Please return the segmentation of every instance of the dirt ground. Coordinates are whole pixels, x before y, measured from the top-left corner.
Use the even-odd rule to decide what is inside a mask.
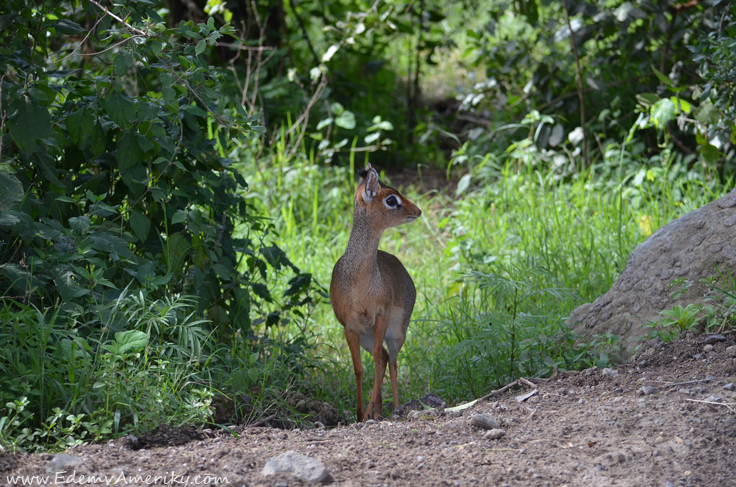
[[[10,476],[49,475],[48,483],[84,483],[87,475],[111,476],[124,485],[147,485],[145,478],[129,481],[131,475],[167,476],[154,483],[188,485],[216,483],[208,474],[235,486],[300,486],[312,484],[291,475],[262,476],[261,472],[267,460],[290,449],[321,461],[337,486],[705,486],[736,487],[736,393],[730,385],[736,378],[736,349],[736,333],[729,333],[719,342],[705,335],[691,336],[666,344],[653,344],[613,371],[590,369],[577,374],[566,374],[537,384],[537,393],[522,403],[515,398],[532,391],[529,387],[511,389],[460,412],[436,410],[419,418],[348,425],[330,429],[284,430],[267,427],[238,428],[237,438],[223,431],[175,431],[164,427],[157,433],[134,441],[129,439],[79,446],[67,451],[72,457],[15,454],[0,457],[0,485],[19,485]],[[506,435],[497,440],[485,436],[487,432],[470,424],[472,416],[489,412],[500,424]]]

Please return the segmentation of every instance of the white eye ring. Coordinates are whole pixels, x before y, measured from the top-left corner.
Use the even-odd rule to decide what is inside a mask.
[[[394,194],[391,194],[383,200],[384,205],[389,209],[395,209],[401,206],[402,202],[399,196]],[[389,198],[394,198],[396,203],[393,206],[388,203]]]

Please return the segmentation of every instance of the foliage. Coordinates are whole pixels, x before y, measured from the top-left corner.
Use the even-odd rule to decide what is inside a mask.
[[[236,138],[247,140],[263,132],[259,114],[247,113],[241,104],[219,94],[223,72],[208,63],[215,44],[225,36],[238,41],[232,26],[215,27],[213,18],[197,25],[189,20],[171,29],[148,1],[116,6],[85,1],[81,4],[13,1],[0,5],[0,125],[0,256],[0,295],[5,305],[2,329],[9,361],[0,374],[3,403],[15,404],[4,425],[3,440],[22,448],[39,447],[86,437],[154,427],[160,422],[195,423],[208,420],[213,389],[209,376],[201,375],[201,366],[216,357],[219,347],[206,341],[239,343],[243,354],[256,345],[264,329],[299,318],[313,302],[311,276],[300,272],[270,240],[272,228],[242,199],[248,185],[226,156]],[[274,276],[284,274],[290,280],[281,297],[273,293]],[[241,238],[232,238],[235,226],[244,230]],[[183,304],[189,316],[179,316]]]
[[[119,332],[89,326],[82,312],[64,320],[59,310],[42,312],[25,306],[18,310],[6,305],[2,310],[3,331],[0,337],[2,391],[0,401],[6,408],[0,415],[0,444],[3,448],[41,450],[50,447],[69,446],[89,440],[97,440],[111,434],[150,430],[161,423],[174,424],[205,423],[211,414],[210,405],[213,393],[207,385],[209,375],[204,354],[209,336],[205,327],[208,323],[195,318],[197,298],[185,296],[154,301],[146,300],[143,291],[123,296],[106,305],[102,313],[108,315],[111,323],[127,323],[128,330]]]

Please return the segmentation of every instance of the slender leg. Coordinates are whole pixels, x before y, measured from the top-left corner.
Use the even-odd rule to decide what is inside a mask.
[[[374,384],[374,388],[370,400],[366,415],[368,419],[377,419],[382,417],[382,384],[389,358],[388,353],[385,348],[381,348],[379,354],[379,360],[374,360],[376,371],[376,378]],[[377,383],[379,387],[375,387]]]
[[[395,358],[393,361],[389,361],[389,370],[391,382],[393,396],[394,402],[394,409],[397,409],[399,406],[398,385],[397,381],[398,377],[398,372],[397,361]]]
[[[382,405],[381,388],[388,360],[388,353],[383,347],[383,343],[388,323],[388,317],[384,314],[377,316],[374,326],[374,333],[373,350],[372,354],[375,366],[375,378],[369,409],[373,414],[374,419],[378,417],[382,414]]]
[[[363,368],[361,360],[360,352],[359,335],[355,333],[349,332],[346,328],[344,333],[350,350],[354,368],[354,373],[356,378],[357,392],[357,421],[362,422],[365,418],[363,413],[362,392],[362,386]]]

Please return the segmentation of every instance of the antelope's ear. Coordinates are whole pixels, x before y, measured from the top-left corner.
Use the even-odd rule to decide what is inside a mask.
[[[372,168],[369,163],[361,174],[361,179],[360,183],[364,184],[362,196],[365,202],[370,202],[377,194],[380,189],[379,176],[375,169]]]

